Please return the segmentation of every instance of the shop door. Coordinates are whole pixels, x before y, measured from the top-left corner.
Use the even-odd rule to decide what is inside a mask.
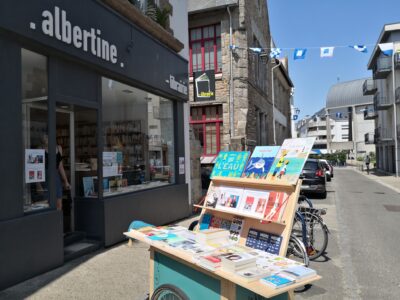
[[[64,232],[73,232],[80,229],[76,229],[77,208],[76,202],[85,198],[98,198],[97,149],[97,110],[95,109],[64,103],[57,103],[57,114],[56,118],[57,130],[57,144],[62,147],[63,157],[63,165],[69,185],[67,187],[63,181],[62,203],[64,219]]]
[[[57,152],[61,153],[62,160],[57,159],[58,164],[59,162],[56,182],[56,190],[57,206],[61,205],[63,213],[63,223],[64,233],[73,232],[74,230],[74,205],[73,200],[75,195],[74,172],[74,163],[75,159],[74,150],[74,113],[68,105],[57,105],[56,114],[56,132]]]

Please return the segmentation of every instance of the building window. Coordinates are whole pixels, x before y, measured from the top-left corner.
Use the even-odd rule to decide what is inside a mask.
[[[222,106],[206,106],[204,107],[192,107],[191,110],[190,124],[191,124],[195,137],[200,143],[203,149],[202,154],[205,156],[210,156],[217,155],[220,150],[221,136],[220,132],[222,123]]]
[[[135,191],[175,183],[174,119],[173,114],[173,102],[161,97],[107,78],[102,79],[104,151],[103,156],[103,192],[105,196]]]
[[[49,179],[47,141],[48,143],[48,84],[47,57],[25,49],[21,49],[22,109],[23,151],[24,170],[23,171],[24,184],[23,195],[25,212],[49,207],[48,178]]]
[[[221,26],[218,24],[195,28],[189,30],[189,35],[190,69],[190,73],[209,70],[213,70],[217,73],[222,71],[221,37]]]

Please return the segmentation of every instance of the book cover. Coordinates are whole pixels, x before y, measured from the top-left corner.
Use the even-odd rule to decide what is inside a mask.
[[[211,183],[208,190],[205,201],[205,205],[208,207],[210,207],[215,208],[217,203],[222,196],[223,196],[221,188],[218,186],[216,186],[212,183]]]
[[[230,229],[229,232],[230,232],[229,237],[230,240],[235,243],[239,242],[240,236],[245,222],[243,218],[235,217],[234,217],[231,223]]]
[[[246,214],[251,215],[255,217],[263,218],[264,213],[266,205],[267,205],[267,200],[269,196],[269,191],[265,191],[250,189],[244,189],[243,193],[242,198],[241,204],[239,208],[240,212]]]
[[[315,270],[308,268],[304,266],[293,266],[295,267],[290,267],[284,270],[277,275],[279,275],[296,281],[308,278],[316,275],[317,274]]]
[[[265,277],[261,278],[260,281],[261,282],[273,288],[281,288],[283,287],[291,284],[294,283],[294,280],[283,277],[275,274],[276,275],[272,275]]]
[[[243,171],[249,157],[250,152],[246,151],[240,152],[227,151],[229,152],[221,151],[218,155],[210,177],[211,178],[218,176],[225,177],[232,177],[236,178],[241,177]]]
[[[266,205],[264,213],[264,218],[273,221],[277,221],[277,222],[281,221],[283,215],[286,208],[289,197],[288,193],[282,192],[271,191],[269,194],[267,205]]]
[[[280,146],[256,146],[242,174],[242,177],[247,178],[262,179],[266,179],[269,171],[276,156],[279,150]]]
[[[298,179],[315,141],[315,137],[310,137],[306,138],[285,139],[273,163],[267,176],[267,180],[274,183],[289,184],[293,185],[297,184]]]
[[[199,230],[204,230],[209,228],[210,227],[210,223],[213,216],[209,214],[203,214],[203,215],[200,222],[199,226]]]
[[[93,177],[84,177],[82,178],[83,184],[84,196],[87,197],[95,196],[94,186],[94,182]]]
[[[246,268],[235,272],[236,275],[240,276],[240,277],[248,282],[254,281],[271,274],[264,270],[256,267],[249,267],[251,268]]]
[[[225,188],[221,188],[221,196],[218,201],[216,207],[216,208],[228,210],[234,210],[238,207],[239,203],[241,200],[243,192],[243,188],[229,188],[223,187]]]
[[[213,228],[221,228],[221,226],[222,218],[215,216],[214,215],[211,219],[210,226],[208,227]]]

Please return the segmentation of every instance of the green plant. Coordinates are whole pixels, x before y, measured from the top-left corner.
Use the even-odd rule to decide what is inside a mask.
[[[170,7],[166,7],[162,8],[156,7],[156,22],[166,29],[168,25],[169,17],[171,14],[171,9]]]

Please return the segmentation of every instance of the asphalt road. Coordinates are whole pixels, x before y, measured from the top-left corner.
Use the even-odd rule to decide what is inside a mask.
[[[315,206],[328,208],[328,212],[324,219],[330,230],[329,241],[326,256],[317,261],[312,261],[310,267],[315,269],[324,278],[317,282],[309,289],[301,293],[297,293],[297,299],[400,299],[400,255],[397,251],[400,247],[400,194],[351,169],[340,169],[336,168],[334,179],[328,185],[328,195],[326,199],[312,199]]]

